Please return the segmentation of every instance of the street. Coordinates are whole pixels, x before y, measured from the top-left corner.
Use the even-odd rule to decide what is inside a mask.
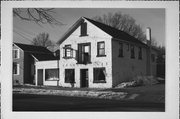
[[[23,94],[13,94],[13,111],[137,111],[154,112],[158,111],[162,112],[165,111],[165,104],[163,103],[150,103],[144,102],[126,101],[115,100],[101,99],[88,98],[78,97],[72,97],[49,95],[43,95]]]

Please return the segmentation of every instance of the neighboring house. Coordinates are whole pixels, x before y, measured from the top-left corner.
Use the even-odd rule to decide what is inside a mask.
[[[111,27],[106,25],[84,17],[82,17],[68,30],[58,42],[59,45],[60,55],[59,54],[60,59],[57,66],[54,62],[52,67],[56,68],[59,67],[59,80],[55,79],[55,83],[45,81],[45,72],[46,66],[43,66],[48,63],[46,61],[38,64],[45,67],[36,67],[37,76],[36,86],[39,79],[37,78],[40,77],[44,80],[42,85],[58,85],[66,87],[79,87],[102,88],[110,88],[115,86],[122,82],[132,80],[136,76],[152,75],[156,75],[156,64],[155,60],[156,56],[156,51],[151,50],[153,53],[150,59],[150,47],[135,38],[124,32]],[[38,76],[38,70],[41,71]]]
[[[46,48],[41,46],[37,46],[29,45],[25,44],[13,43],[13,85],[33,84],[35,84],[35,62],[40,61],[52,60],[57,59],[53,54],[53,53]]]

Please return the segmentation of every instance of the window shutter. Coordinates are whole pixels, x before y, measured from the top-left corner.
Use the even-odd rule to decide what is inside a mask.
[[[81,26],[81,36],[86,36],[87,34],[87,23],[84,22]]]

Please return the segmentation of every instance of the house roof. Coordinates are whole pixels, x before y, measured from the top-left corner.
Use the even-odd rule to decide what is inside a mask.
[[[25,52],[28,52],[29,53],[35,58],[39,61],[55,60],[58,60],[59,58],[54,56],[53,53],[46,48],[41,46],[36,46],[24,44],[17,43],[13,43]]]
[[[15,43],[14,44],[23,50],[23,51],[33,53],[39,53],[52,54],[52,52],[47,49],[48,48],[41,46],[37,46],[25,44]]]
[[[32,56],[38,60],[39,61],[44,61],[55,60],[59,60],[59,58],[54,56],[53,54],[44,54],[36,53],[32,53]]]
[[[111,36],[112,36],[112,38],[120,39],[125,41],[132,42],[144,45],[147,45],[145,44],[132,36],[125,32],[112,27],[99,22],[93,20],[85,17],[81,17],[71,28],[67,31],[57,43],[60,44],[69,36],[70,36],[72,32],[74,32],[76,28],[80,26],[82,22],[83,24],[84,20],[85,19],[93,24],[97,27],[101,29],[101,30],[105,32]]]

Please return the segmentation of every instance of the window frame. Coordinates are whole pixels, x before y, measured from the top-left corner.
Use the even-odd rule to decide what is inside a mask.
[[[105,49],[105,42],[103,41],[99,41],[101,42],[97,42],[97,57],[105,57],[106,56]],[[100,44],[103,43],[104,43],[104,48],[100,48]],[[104,54],[100,54],[100,50],[104,50]]]
[[[138,59],[140,60],[144,59],[142,57],[142,47],[140,45],[138,48],[139,52],[138,50]]]
[[[13,62],[13,75],[20,75],[20,71],[18,70],[20,70],[20,66],[17,62]],[[16,69],[17,73],[14,73],[14,64],[16,64]]]
[[[64,72],[64,83],[75,83],[75,69],[71,68],[72,69],[65,69]],[[72,70],[73,72],[73,80],[71,81],[72,80],[67,80],[66,76],[66,71],[69,71],[67,70]],[[68,75],[70,73],[68,72],[67,72]]]
[[[104,80],[98,80],[97,77],[99,76],[95,76],[99,74],[95,74],[98,72],[96,71],[101,69],[105,71],[106,73],[106,68],[104,67],[94,67],[93,70],[93,83],[106,83],[106,74],[104,74]],[[103,73],[104,73],[104,72],[103,71]]]
[[[123,43],[121,41],[119,44],[119,53],[118,57],[124,57],[123,50]]]
[[[18,49],[13,49],[13,57],[15,59],[19,59],[20,57],[20,50]],[[17,57],[14,57],[15,56],[14,52],[17,51]]]
[[[135,59],[135,46],[134,45],[130,45],[130,52],[131,54],[130,55],[131,59]]]
[[[71,48],[71,44],[69,44],[64,46],[65,47],[65,49],[63,50],[63,54],[65,54],[63,55],[63,58],[68,59],[68,58],[72,58],[73,57],[73,52],[72,49],[66,49],[66,47],[68,47],[69,46],[69,48]],[[70,56],[67,56],[68,52],[70,53]],[[70,50],[69,52],[68,50]],[[68,51],[68,52],[67,51]]]
[[[59,80],[59,68],[47,68],[49,69],[45,69],[45,81],[58,81]],[[46,77],[46,71],[49,70],[58,70],[58,77],[54,78],[52,79],[54,80],[48,80]]]
[[[77,64],[84,64],[84,63],[85,62],[85,64],[89,64],[91,63],[91,43],[90,42],[86,43],[79,43],[78,46],[78,50],[76,58],[77,56]],[[89,52],[88,57],[88,61],[86,62],[84,60],[83,62],[82,57],[86,54],[82,54],[86,52],[84,52],[86,46],[90,47],[89,48],[88,50],[89,50],[88,54]],[[85,57],[84,56],[84,58],[85,58]]]

